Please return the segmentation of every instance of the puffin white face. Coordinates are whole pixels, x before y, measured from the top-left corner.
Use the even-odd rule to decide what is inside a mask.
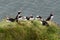
[[[34,19],[39,20],[41,19],[37,17],[40,17],[38,16]]]
[[[22,12],[20,11],[22,10],[18,11],[18,12]]]
[[[35,16],[38,17],[39,17],[39,15]]]
[[[39,15],[37,15],[36,18],[36,20],[42,20],[42,17],[41,19]]]

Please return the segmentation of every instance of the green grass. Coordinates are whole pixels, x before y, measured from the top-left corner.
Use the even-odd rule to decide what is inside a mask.
[[[55,23],[50,21],[48,22],[50,26],[44,26],[39,23],[41,22],[36,20],[32,21],[26,21],[22,20],[24,21],[19,21],[19,23],[14,22],[10,22],[10,23],[5,21],[4,19],[1,23],[0,21],[0,40],[60,40],[60,27]]]

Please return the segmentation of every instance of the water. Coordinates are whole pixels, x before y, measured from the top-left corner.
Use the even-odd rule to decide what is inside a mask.
[[[54,19],[53,20],[59,24],[60,24],[60,0],[0,0],[0,20],[6,16],[6,15],[10,16],[15,17],[18,11],[21,10],[22,10],[22,15],[27,16],[31,15],[32,13],[35,17],[36,15],[40,15],[44,18],[47,18],[52,10],[53,12],[54,10]]]

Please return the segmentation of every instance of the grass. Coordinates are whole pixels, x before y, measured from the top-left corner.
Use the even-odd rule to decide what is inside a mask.
[[[0,22],[0,40],[60,40],[60,27],[55,23],[50,21],[48,22],[50,26],[45,26],[41,25],[40,21],[35,20],[31,21],[24,21],[24,20],[17,22],[19,23],[13,22],[9,22],[11,23],[4,21],[6,20],[4,20]]]

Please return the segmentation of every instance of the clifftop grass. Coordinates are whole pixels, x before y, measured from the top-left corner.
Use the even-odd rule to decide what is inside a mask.
[[[55,23],[50,21],[48,22],[50,26],[44,26],[39,23],[41,22],[36,20],[32,21],[24,21],[24,20],[17,22],[19,23],[14,22],[10,22],[10,23],[5,21],[4,19],[1,23],[0,21],[0,40],[60,40],[60,32],[59,34],[60,30],[60,27]]]

